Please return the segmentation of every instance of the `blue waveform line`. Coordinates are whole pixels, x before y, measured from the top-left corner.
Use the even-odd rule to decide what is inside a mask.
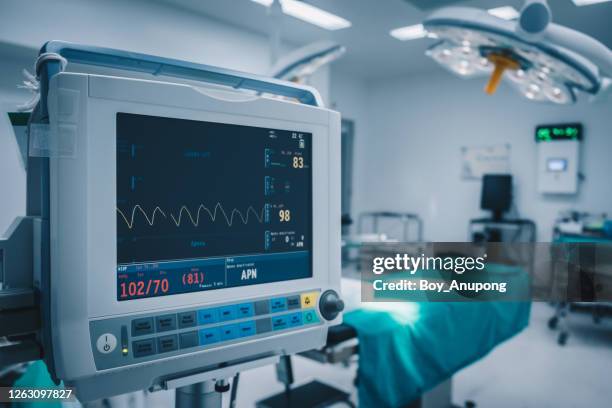
[[[200,204],[194,217],[189,208],[185,206],[181,206],[176,217],[173,213],[169,213],[170,218],[177,227],[181,226],[185,213],[190,223],[195,227],[199,226],[201,214],[203,210],[214,223],[220,213],[230,228],[234,223],[235,217],[237,214],[243,224],[248,224],[250,214],[253,214],[259,223],[263,223],[265,206],[259,213],[251,206],[248,207],[244,215],[236,208],[232,209],[229,216],[219,201],[215,206],[212,211],[204,205]],[[132,209],[129,219],[121,209],[116,208],[118,215],[122,218],[129,229],[133,229],[135,222],[136,213],[141,213],[149,226],[153,226],[156,221],[156,216],[160,215],[167,219],[168,215],[160,207],[156,206],[153,210],[150,215],[139,205],[135,205]]]

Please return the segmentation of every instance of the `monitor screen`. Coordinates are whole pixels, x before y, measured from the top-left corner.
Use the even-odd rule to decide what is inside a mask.
[[[119,113],[116,118],[117,204],[116,212],[117,234],[117,300],[125,300],[217,289],[312,277],[312,133],[191,120]]]
[[[490,210],[496,212],[502,212],[510,209],[512,197],[512,176],[505,174],[485,174],[483,177],[483,182],[481,198],[481,208],[485,210]]]
[[[552,172],[563,172],[567,170],[568,165],[568,161],[567,159],[559,158],[549,158],[547,161],[547,171]]]

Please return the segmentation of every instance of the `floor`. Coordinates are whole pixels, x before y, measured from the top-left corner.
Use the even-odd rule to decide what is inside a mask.
[[[554,311],[550,305],[543,303],[533,303],[530,326],[522,333],[501,345],[483,359],[456,374],[453,381],[453,403],[462,407],[466,401],[474,401],[477,407],[547,408],[584,407],[595,408],[612,406],[612,319],[604,319],[600,325],[594,325],[590,316],[585,314],[571,313],[569,320],[571,334],[566,346],[561,347],[556,344],[556,333],[547,328],[547,321]],[[267,366],[242,373],[239,387],[237,408],[252,407],[256,401],[282,390],[280,383],[276,381],[274,367]],[[298,357],[293,360],[297,384],[316,378],[352,392],[355,399],[352,383],[356,367],[347,368],[324,365]],[[160,406],[172,403],[169,394],[155,393],[148,406]]]
[[[536,407],[540,408],[555,407],[587,407],[591,408],[612,406],[612,319],[605,319],[598,325],[593,324],[591,316],[583,313],[571,313],[568,321],[571,333],[567,344],[561,347],[556,344],[557,332],[548,329],[547,322],[553,311],[550,305],[543,303],[533,303],[530,326],[521,334],[501,345],[485,358],[461,371],[454,377],[454,403],[461,404],[467,400],[474,400],[479,407]]]
[[[594,325],[590,316],[582,313],[571,313],[569,320],[571,334],[567,344],[563,347],[556,345],[556,332],[549,330],[546,323],[554,310],[546,303],[533,303],[530,326],[521,334],[499,346],[485,358],[463,370],[454,377],[453,388],[453,402],[460,406],[469,400],[475,402],[478,407],[514,408],[529,407],[547,408],[545,407],[611,407],[612,392],[610,379],[612,375],[612,319],[604,319],[600,325]],[[270,366],[245,373],[242,377],[238,407],[252,406],[253,402],[282,389],[276,381],[269,381],[275,374]],[[350,391],[354,371],[315,363],[304,359],[296,359],[296,377],[299,383],[316,377]]]

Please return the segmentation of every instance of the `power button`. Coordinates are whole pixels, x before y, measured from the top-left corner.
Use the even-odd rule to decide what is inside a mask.
[[[113,334],[109,333],[105,333],[100,336],[97,340],[96,345],[98,351],[103,354],[108,354],[114,351],[117,345],[117,338]]]

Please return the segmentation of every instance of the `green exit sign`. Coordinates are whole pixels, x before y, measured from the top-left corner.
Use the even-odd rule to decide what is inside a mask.
[[[571,124],[549,125],[544,125],[536,127],[536,142],[541,142],[561,140],[582,140],[583,135],[582,124],[573,123]]]

